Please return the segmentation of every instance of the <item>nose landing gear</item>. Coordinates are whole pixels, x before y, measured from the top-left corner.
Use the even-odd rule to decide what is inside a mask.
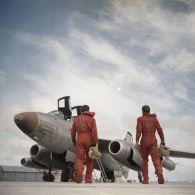
[[[51,173],[51,168],[49,168],[49,172],[45,171],[43,171],[43,181],[46,182],[53,182],[55,179],[54,175]]]

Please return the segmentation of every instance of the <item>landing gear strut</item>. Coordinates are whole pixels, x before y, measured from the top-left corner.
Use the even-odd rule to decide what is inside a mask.
[[[52,182],[56,179],[55,178],[53,174],[51,174],[51,166],[49,169],[49,172],[44,171],[43,174],[43,181],[48,182]]]
[[[143,180],[141,171],[138,171],[138,178],[140,183],[142,183]]]
[[[74,163],[70,162],[67,162],[66,167],[62,170],[61,177],[61,181],[64,182],[68,182],[69,180],[73,180],[74,172]]]

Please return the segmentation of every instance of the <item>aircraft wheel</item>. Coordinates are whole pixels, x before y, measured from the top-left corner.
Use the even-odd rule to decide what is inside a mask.
[[[108,171],[110,172],[106,172],[107,179],[113,183],[115,182],[114,172],[112,171]],[[103,177],[103,182],[106,182],[104,178]],[[102,174],[102,176],[103,176],[103,175]]]
[[[62,170],[61,177],[61,181],[64,182],[68,182],[69,180],[69,170],[70,169],[66,168]]]
[[[53,182],[55,179],[54,175],[49,173],[45,173],[43,176],[43,181],[48,182]]]
[[[70,179],[73,180],[74,170],[74,164],[72,163],[67,163],[67,166],[62,170],[61,177],[61,181],[64,182],[68,182]]]

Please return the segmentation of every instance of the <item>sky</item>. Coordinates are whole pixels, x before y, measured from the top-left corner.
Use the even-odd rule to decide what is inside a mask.
[[[57,109],[57,99],[63,96],[71,96],[71,106],[89,104],[92,112],[94,110],[100,139],[123,139],[129,130],[135,138],[136,119],[141,115],[141,107],[146,104],[150,105],[152,113],[156,113],[164,131],[166,145],[173,149],[191,152],[195,152],[195,60],[195,1],[191,0],[97,0],[42,0],[38,1],[28,0],[0,0],[0,108],[1,112],[0,119],[0,165],[20,165],[21,158],[29,156],[29,148],[36,143],[22,133],[16,126],[13,119],[15,114],[27,111],[48,112]],[[175,172],[165,172],[166,179],[173,181],[195,180],[195,160],[173,158],[177,164]],[[150,178],[155,180],[154,169],[150,160]],[[136,179],[135,173],[130,171],[129,178]]]

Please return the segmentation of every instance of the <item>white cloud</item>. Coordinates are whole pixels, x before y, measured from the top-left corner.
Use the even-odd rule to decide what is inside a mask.
[[[72,97],[77,97],[75,101],[79,104],[82,101],[89,101],[89,103],[94,104],[97,110],[106,105],[109,118],[116,117],[114,113],[119,109],[119,115],[128,115],[129,110],[124,109],[128,106],[137,110],[143,104],[147,102],[153,106],[154,110],[172,110],[176,109],[177,105],[174,98],[187,99],[186,91],[183,87],[183,91],[175,89],[174,96],[167,94],[166,88],[162,87],[161,82],[157,76],[148,67],[144,67],[132,58],[122,53],[121,50],[100,36],[90,34],[75,27],[74,21],[72,21],[74,28],[69,30],[71,40],[65,39],[59,41],[57,37],[54,39],[50,37],[42,37],[30,35],[22,35],[26,43],[28,43],[38,47],[47,54],[48,58],[54,58],[51,63],[44,64],[44,60],[40,63],[45,67],[45,74],[40,76],[36,75],[27,75],[25,78],[32,81],[38,90],[36,93],[32,90],[32,103],[38,107],[45,105],[44,111],[48,108],[47,104],[51,104],[57,98],[65,94],[71,94]],[[90,65],[86,66],[82,65],[91,63],[87,60],[89,55],[94,61],[98,61],[106,65],[111,64],[114,69],[114,71],[104,73],[104,68],[102,68],[103,79],[99,78],[91,78],[89,74]],[[85,56],[77,56],[77,53],[74,53],[74,48],[69,48],[70,42],[79,49],[84,52]],[[106,128],[109,132],[108,126],[111,130],[113,126],[121,126],[119,125],[108,125],[109,122],[103,122],[106,126]],[[121,93],[116,95],[116,89],[119,82],[121,86]],[[129,94],[128,99],[123,96],[124,94],[123,88]],[[83,77],[79,75],[81,70],[87,74]],[[125,14],[124,7],[119,7],[118,10],[121,9],[121,13]],[[48,100],[43,100],[42,93],[46,96]],[[165,67],[167,63],[163,62],[161,68]],[[93,71],[99,71],[97,66]],[[100,115],[105,116],[105,114],[100,111]],[[141,17],[136,17],[137,21]],[[106,101],[112,99],[112,102]],[[45,104],[39,103],[40,102],[45,102]],[[119,104],[119,108],[115,105]]]
[[[0,118],[0,122],[1,126],[0,131],[1,135],[0,140],[0,157],[1,165],[20,165],[20,159],[24,157],[29,156],[29,151],[30,147],[35,143],[31,140],[19,130],[16,126],[14,122],[14,115],[18,113],[26,111],[26,108],[25,108],[20,105],[12,105],[14,106],[9,105],[8,104],[6,108],[2,108],[1,111],[3,113]]]
[[[82,40],[82,44],[86,47],[82,49],[88,51],[92,57],[99,60],[101,59],[103,63],[107,64],[108,62],[114,66],[117,67],[115,71],[106,73],[105,77],[101,78],[93,78],[89,76],[88,70],[84,66],[83,71],[88,75],[83,77],[78,75],[81,73],[67,64],[67,59],[76,59],[72,51],[70,57],[65,52],[67,49],[65,44],[55,41],[55,42],[47,38],[47,45],[50,49],[48,55],[52,55],[54,60],[50,64],[42,62],[43,66],[47,67],[44,75],[24,75],[24,77],[32,82],[36,88],[34,87],[31,92],[32,98],[32,106],[40,110],[40,107],[47,112],[56,99],[64,95],[70,95],[76,104],[85,103],[87,102],[92,105],[99,115],[97,118],[101,120],[100,129],[100,134],[105,135],[104,128],[109,136],[112,131],[117,132],[113,137],[122,136],[127,132],[118,132],[119,128],[126,127],[123,131],[127,130],[129,124],[131,124],[131,128],[135,128],[135,122],[131,118],[136,119],[137,114],[139,114],[141,105],[147,102],[153,106],[153,110],[165,110],[176,109],[177,105],[173,97],[165,93],[166,89],[162,88],[159,79],[146,67],[139,68],[141,65],[135,63],[127,63],[132,60],[124,55],[118,50],[103,40],[96,41],[94,37],[82,33],[77,31],[77,35]],[[122,92],[123,88],[133,92],[127,99]],[[175,96],[185,99],[186,98],[181,91],[175,91]],[[78,67],[77,60],[72,60],[71,63],[72,67]],[[113,48],[105,52],[98,53],[99,50],[103,50],[105,44],[105,48]],[[119,82],[121,86],[121,93],[117,93],[117,88]],[[87,58],[81,59],[80,63],[88,63]],[[129,115],[129,121],[122,120]],[[36,38],[32,42],[36,45]],[[89,47],[94,44],[97,47]],[[112,52],[114,55],[114,61],[112,58]],[[36,93],[33,89],[39,90]],[[41,49],[45,50],[45,45]],[[144,73],[138,71],[142,69]],[[155,89],[155,93],[153,93],[153,88]],[[64,51],[60,49],[64,47]],[[134,114],[134,110],[138,111]],[[95,55],[97,50],[98,55]],[[66,55],[66,60],[63,56]],[[107,108],[105,110],[101,108]],[[108,121],[114,121],[111,123]]]
[[[185,49],[181,49],[176,53],[170,54],[163,62],[164,68],[165,68],[177,71],[188,72],[195,72],[195,58],[194,54],[190,52]]]

